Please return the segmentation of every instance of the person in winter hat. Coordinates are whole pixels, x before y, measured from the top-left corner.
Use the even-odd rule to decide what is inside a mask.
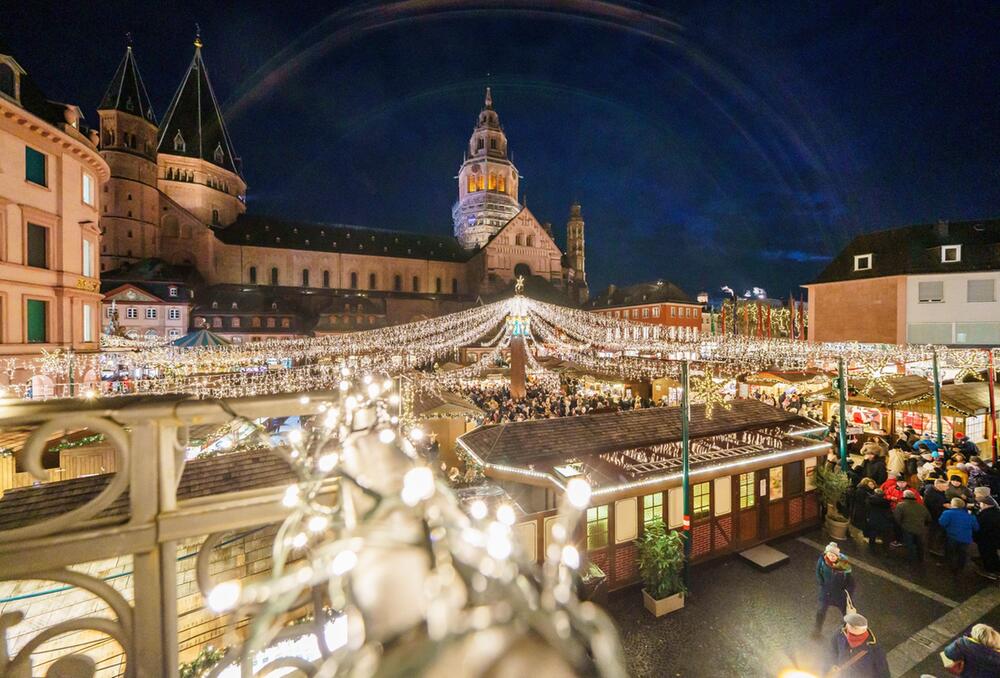
[[[841,678],[889,678],[890,674],[886,653],[871,630],[865,617],[855,612],[844,616],[844,624],[832,640],[830,665],[823,675]]]
[[[855,585],[851,566],[846,555],[841,553],[838,545],[834,542],[830,542],[817,562],[816,573],[818,588],[818,608],[815,621],[814,636],[819,636],[826,616],[827,609],[832,606],[840,610],[842,615],[846,614],[847,600],[848,593],[853,593]]]

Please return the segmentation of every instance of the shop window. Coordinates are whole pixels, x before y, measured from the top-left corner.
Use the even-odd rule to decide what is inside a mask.
[[[48,227],[30,223],[27,226],[27,263],[29,267],[44,268],[48,268],[47,253]]]
[[[26,145],[25,150],[25,179],[30,182],[42,186],[47,186],[46,158],[45,154]]]
[[[643,525],[648,526],[658,521],[663,521],[663,492],[659,492],[643,496]]]
[[[29,299],[26,303],[26,328],[27,342],[32,343],[45,343],[47,340],[47,318],[48,302],[40,300]]]
[[[748,472],[739,475],[739,508],[742,509],[752,508],[755,504],[756,497],[755,484],[755,472]]]
[[[603,548],[608,545],[609,524],[608,517],[608,504],[603,506],[591,507],[587,509],[587,549],[591,550]]]
[[[711,502],[711,482],[705,482],[694,485],[692,491],[693,498],[691,515],[692,519],[704,518],[708,516],[710,512]]]

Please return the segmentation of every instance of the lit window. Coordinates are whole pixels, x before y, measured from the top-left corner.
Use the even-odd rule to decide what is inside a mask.
[[[663,492],[659,492],[643,496],[643,525],[648,526],[658,521],[663,521]]]
[[[82,275],[85,277],[93,277],[93,243],[88,239],[84,239],[82,242]]]
[[[711,482],[705,482],[693,485],[693,496],[691,517],[695,519],[708,516],[710,511],[711,499]]]
[[[753,471],[739,475],[739,508],[743,509],[754,507],[756,498],[755,487],[755,475]]]
[[[862,271],[871,270],[872,266],[873,255],[870,253],[867,254],[859,255],[854,256],[854,271]]]
[[[82,172],[82,198],[84,203],[90,206],[94,206],[95,202],[95,183],[93,175],[87,172]]]
[[[941,255],[941,263],[955,263],[961,261],[961,245],[947,245],[942,246]]]
[[[607,546],[609,529],[608,520],[608,505],[593,507],[587,509],[587,546],[588,550],[603,548]]]
[[[88,304],[84,304],[82,310],[82,319],[83,341],[86,342],[90,342],[94,340],[93,333],[93,313],[92,306]]]
[[[145,315],[146,319],[156,319],[158,315],[157,308],[147,308]]]
[[[45,154],[26,145],[25,150],[25,179],[30,182],[42,186],[47,186],[46,158]]]

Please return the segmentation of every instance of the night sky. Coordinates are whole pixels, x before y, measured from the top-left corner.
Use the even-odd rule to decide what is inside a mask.
[[[522,198],[541,221],[552,221],[562,248],[569,203],[579,198],[587,224],[587,267],[591,290],[665,276],[691,292],[757,285],[782,298],[818,273],[832,254],[858,232],[918,222],[1000,216],[1000,3],[993,0],[869,2],[741,2],[704,0],[647,5],[580,0],[542,3],[414,0],[388,3],[110,1],[76,4],[13,1],[0,5],[0,33],[49,98],[79,104],[90,119],[124,51],[126,32],[133,32],[136,55],[157,115],[161,117],[192,56],[195,22],[201,25],[204,57],[247,180],[249,209],[255,213],[437,233],[450,233],[456,173],[488,83],[522,178]]]

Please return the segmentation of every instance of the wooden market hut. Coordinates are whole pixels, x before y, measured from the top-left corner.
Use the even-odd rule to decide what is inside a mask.
[[[923,377],[916,375],[901,375],[885,378],[890,388],[877,383],[866,393],[851,393],[847,400],[848,425],[863,428],[865,432],[883,431],[891,436],[901,432],[909,424],[919,433],[936,428],[933,384]],[[941,385],[941,392],[944,439],[949,442],[953,441],[954,433],[961,432],[968,436],[986,453],[991,432],[989,412],[989,385],[984,381]],[[828,422],[838,411],[838,395],[835,389],[814,398],[823,403],[823,418]]]
[[[590,559],[607,574],[609,589],[621,588],[638,581],[637,541],[650,521],[663,519],[672,530],[683,526],[680,408],[659,408],[482,426],[458,438],[458,445],[527,512],[514,529],[527,553],[540,561],[550,540],[549,532],[564,485],[575,476],[587,479],[594,491],[579,537]],[[831,446],[817,439],[827,428],[811,420],[752,400],[733,402],[729,411],[717,407],[711,419],[706,419],[703,405],[692,406],[690,491],[692,558],[696,561],[730,553],[818,523],[820,509],[811,482],[811,470]]]

